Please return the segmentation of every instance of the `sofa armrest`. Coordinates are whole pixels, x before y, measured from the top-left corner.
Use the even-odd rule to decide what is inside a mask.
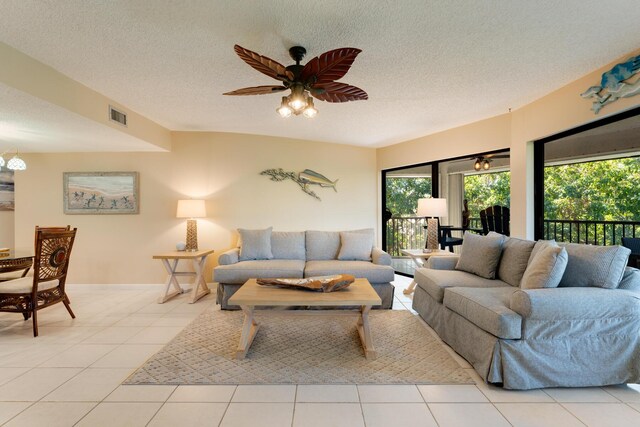
[[[425,267],[437,270],[454,270],[457,264],[459,257],[458,255],[453,255],[451,256],[433,256],[427,259],[426,264],[425,262]]]
[[[224,252],[219,256],[218,261],[219,265],[228,265],[237,263],[239,259],[239,253],[240,249],[238,248],[234,248]]]
[[[534,320],[544,320],[548,321],[610,319],[625,317],[633,317],[640,318],[640,296],[630,291],[589,287],[565,287],[561,288],[520,290],[510,296],[510,308],[525,319]]]
[[[373,247],[371,255],[373,264],[392,266],[392,259],[390,255],[386,252],[379,248],[375,247]]]

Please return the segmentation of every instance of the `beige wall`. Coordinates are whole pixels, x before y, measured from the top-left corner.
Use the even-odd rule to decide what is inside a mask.
[[[14,248],[14,216],[15,216],[13,211],[0,211],[0,247],[10,248]]]
[[[533,238],[533,233],[533,141],[631,108],[640,105],[640,96],[620,100],[606,106],[596,115],[590,110],[591,102],[581,98],[580,94],[591,86],[598,85],[602,73],[608,70],[614,65],[640,52],[636,51],[628,54],[611,63],[548,95],[510,113],[395,145],[379,149],[377,162],[379,170],[422,162],[426,162],[505,148],[511,148],[511,231],[514,236]]]
[[[218,133],[176,133],[172,135],[172,153],[82,154],[30,154],[24,156],[29,165],[28,170],[16,176],[16,247],[29,249],[33,243],[33,229],[35,225],[70,225],[78,227],[78,236],[72,257],[69,280],[73,283],[160,283],[166,278],[160,262],[151,259],[153,254],[174,249],[176,242],[185,240],[186,220],[175,218],[177,199],[190,197],[207,199],[208,218],[199,220],[199,247],[213,247],[218,254],[236,243],[236,227],[257,228],[272,226],[277,230],[297,230],[312,229],[335,230],[376,226],[376,151],[372,149],[278,138]],[[62,174],[66,171],[140,171],[140,192],[141,206],[139,215],[64,215],[62,205]],[[336,192],[329,188],[313,188],[323,201],[318,201],[306,194],[293,181],[273,182],[258,173],[265,169],[280,167],[288,171],[315,170],[333,180],[339,179]],[[208,265],[208,278],[216,257]]]

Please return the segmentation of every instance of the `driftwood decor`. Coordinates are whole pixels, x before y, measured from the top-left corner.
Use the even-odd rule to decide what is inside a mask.
[[[271,286],[285,288],[299,289],[320,292],[334,292],[345,288],[351,285],[355,280],[354,276],[350,275],[335,275],[331,276],[319,276],[300,279],[257,279],[257,284],[264,286]]]
[[[305,193],[320,201],[320,197],[315,192],[309,188],[309,185],[317,185],[321,187],[332,187],[337,193],[336,185],[338,180],[332,181],[323,175],[307,168],[301,172],[289,172],[285,171],[281,168],[276,169],[266,169],[259,174],[269,176],[272,181],[279,182],[289,179],[297,183]]]

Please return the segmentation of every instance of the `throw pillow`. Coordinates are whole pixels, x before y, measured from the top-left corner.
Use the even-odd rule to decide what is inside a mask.
[[[256,230],[238,229],[242,243],[240,250],[239,259],[240,261],[253,260],[259,260],[272,259],[273,257],[271,246],[272,227],[262,230]]]
[[[599,246],[570,243],[563,245],[568,254],[568,263],[566,271],[559,286],[562,287],[598,287],[612,289],[617,288],[623,276],[630,252],[630,249],[620,246]]]
[[[525,271],[527,267],[530,256],[535,245],[535,241],[524,240],[511,237],[506,237],[503,245],[503,249],[497,273],[497,277],[501,280],[515,287],[519,286]]]
[[[504,236],[496,233],[491,235],[483,236],[467,232],[464,233],[460,257],[456,266],[456,270],[464,271],[489,279],[494,279],[496,276],[496,271],[502,251]]]
[[[371,255],[373,244],[373,232],[369,233],[357,232],[340,232],[341,245],[339,254],[338,255],[338,260],[352,260],[371,261]]]
[[[540,251],[550,246],[553,247],[559,247],[555,240],[538,240],[535,244],[532,251],[528,261],[528,265],[530,264]]]
[[[520,288],[526,289],[554,288],[558,286],[562,278],[567,266],[568,256],[566,250],[557,246],[548,245],[543,249],[539,251],[526,268],[522,278]]]
[[[295,232],[281,232],[273,231],[271,237],[271,248],[274,259],[290,259],[305,260],[306,253],[305,252],[305,231]]]

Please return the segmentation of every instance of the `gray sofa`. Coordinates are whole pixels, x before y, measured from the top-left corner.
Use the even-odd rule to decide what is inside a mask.
[[[578,387],[640,382],[640,271],[626,266],[629,250],[618,246],[604,247],[573,244],[557,245],[552,271],[556,276],[555,283],[543,282],[546,287],[532,288],[537,273],[534,261],[546,245],[556,245],[551,241],[534,242],[511,238],[503,238],[493,279],[458,269],[474,270],[460,261],[472,255],[478,269],[487,264],[486,251],[480,251],[466,244],[466,235],[461,254],[456,257],[431,257],[425,268],[417,269],[415,276],[417,284],[412,306],[444,341],[468,361],[487,383],[501,384],[507,389],[530,389],[548,387]]]
[[[221,254],[218,261],[219,265],[213,270],[213,281],[218,282],[217,295],[217,303],[224,309],[237,309],[240,307],[227,304],[228,300],[249,278],[298,278],[339,274],[349,274],[359,278],[366,278],[381,298],[382,304],[373,308],[392,308],[394,287],[391,283],[394,278],[394,271],[391,265],[391,257],[381,249],[373,247],[373,229],[340,232],[326,231],[273,232],[268,229],[268,233],[261,235],[263,247],[270,245],[270,250],[253,251],[246,247],[249,234],[243,235],[241,229],[241,237],[245,237],[239,248],[232,249]],[[351,241],[345,239],[355,237],[359,239],[360,251],[345,251]],[[265,242],[268,234],[270,243]],[[363,241],[366,246],[362,247]]]

